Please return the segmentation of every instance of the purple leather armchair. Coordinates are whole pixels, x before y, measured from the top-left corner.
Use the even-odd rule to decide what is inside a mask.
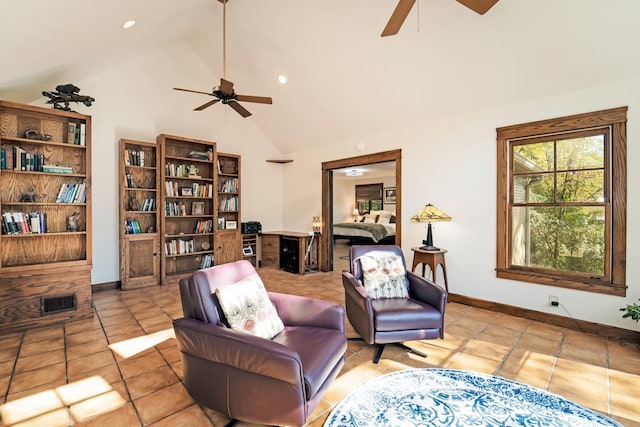
[[[374,363],[378,363],[386,344],[392,343],[420,356],[427,357],[424,353],[408,347],[400,342],[404,341],[444,338],[444,318],[447,295],[446,290],[432,282],[407,270],[407,277],[409,285],[409,298],[390,298],[372,299],[362,284],[363,274],[359,258],[364,255],[396,255],[402,258],[402,263],[406,265],[401,249],[394,245],[355,245],[350,247],[350,272],[343,271],[342,278],[345,294],[345,302],[348,319],[355,330],[367,343],[378,345],[378,350],[374,358]]]
[[[303,425],[343,366],[347,347],[344,308],[337,304],[305,297],[269,292],[269,296],[285,326],[284,330],[271,340],[236,331],[228,327],[213,291],[217,288],[231,285],[256,272],[248,261],[244,260],[197,271],[189,278],[180,280],[180,289],[184,318],[175,320],[173,324],[183,363],[184,380],[187,390],[198,403],[227,415],[234,420],[271,425]]]

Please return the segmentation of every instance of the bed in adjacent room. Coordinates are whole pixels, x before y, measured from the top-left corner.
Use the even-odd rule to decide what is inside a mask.
[[[387,211],[372,211],[359,218],[357,222],[337,223],[333,225],[333,233],[334,239],[339,238],[348,238],[351,244],[357,243],[360,244],[382,244],[393,243],[395,239],[396,226],[394,213]]]

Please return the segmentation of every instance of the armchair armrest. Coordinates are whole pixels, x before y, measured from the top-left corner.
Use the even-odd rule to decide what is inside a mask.
[[[343,285],[345,290],[345,298],[351,298],[353,302],[357,305],[360,310],[371,313],[372,309],[371,304],[371,299],[364,287],[360,285],[358,279],[351,273],[347,271],[343,271],[342,276]]]
[[[303,384],[303,369],[298,354],[292,351],[283,345],[267,339],[240,332],[227,328],[202,322],[197,320],[181,318],[174,320],[173,324],[178,345],[180,351],[211,362],[237,368],[241,370],[276,379],[291,384]]]
[[[345,332],[345,310],[341,305],[327,301],[301,296],[273,292],[269,292],[269,296],[272,302],[275,306],[279,316],[285,325],[290,326],[311,326],[337,330],[343,333]]]
[[[407,270],[407,277],[409,281],[409,292],[411,297],[429,304],[438,309],[442,313],[444,313],[447,299],[447,294],[445,290],[437,284],[423,277],[419,276]]]

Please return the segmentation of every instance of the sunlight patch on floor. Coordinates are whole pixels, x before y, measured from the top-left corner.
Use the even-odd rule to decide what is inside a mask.
[[[85,379],[9,402],[0,407],[0,414],[4,426],[31,425],[64,426],[71,425],[72,421],[79,422],[99,414],[107,413],[120,407],[126,403],[120,394],[116,391],[100,376],[94,376]],[[73,417],[73,421],[69,419],[69,411]]]
[[[114,352],[123,358],[128,358],[140,353],[161,343],[171,338],[175,339],[175,333],[172,327],[164,330],[119,342],[109,345],[109,348]]]

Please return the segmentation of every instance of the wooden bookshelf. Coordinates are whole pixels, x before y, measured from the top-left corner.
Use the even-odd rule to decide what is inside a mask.
[[[216,153],[217,183],[217,215],[215,257],[217,265],[242,259],[241,242],[241,213],[240,202],[241,198],[240,189],[240,183],[241,159],[239,155],[223,153]]]
[[[160,178],[157,167],[158,161],[157,144],[127,139],[120,139],[120,186],[120,274],[121,286],[124,290],[156,285],[160,285],[160,260],[159,223],[158,208],[159,204],[158,191]]]
[[[212,142],[162,134],[157,137],[160,154],[160,201],[161,265],[161,283],[165,284],[174,282],[191,274],[196,270],[214,265],[214,241],[216,221],[216,203],[217,173],[214,160],[216,144]]]
[[[91,210],[91,116],[4,101],[0,101],[0,147],[2,151],[2,165],[0,171],[0,187],[2,191],[0,209],[3,219],[3,228],[0,240],[0,332],[25,328],[91,316],[92,219]]]

